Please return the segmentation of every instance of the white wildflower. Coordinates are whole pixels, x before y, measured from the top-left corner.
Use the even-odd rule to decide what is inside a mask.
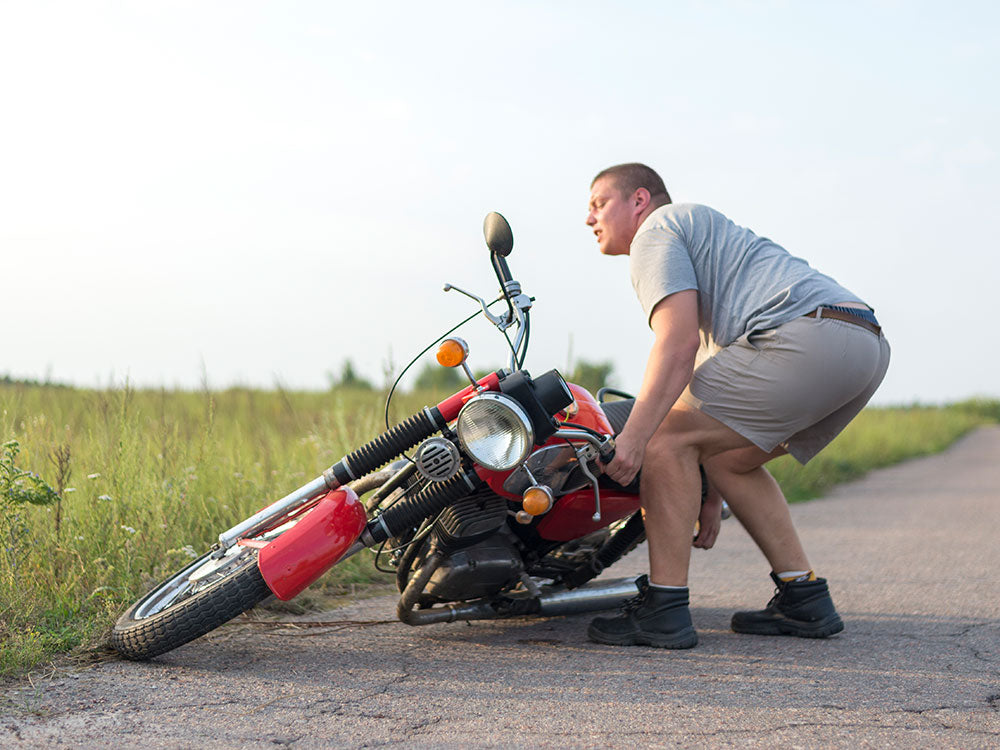
[[[198,556],[197,552],[194,549],[192,545],[186,545],[180,549],[182,552],[191,558],[197,558]]]
[[[75,540],[79,541],[83,541],[84,540],[84,536],[82,535],[77,535],[76,537],[75,535]]]
[[[75,487],[66,487],[63,492],[66,493],[71,493],[77,491]]]
[[[136,529],[132,527],[125,525],[121,525],[120,528],[125,531],[131,534],[133,534],[137,533]]]
[[[103,494],[97,497],[98,500],[109,501],[113,500],[111,496],[106,494]]]
[[[87,475],[87,479],[93,480],[98,478],[101,476],[100,473],[92,473]]]

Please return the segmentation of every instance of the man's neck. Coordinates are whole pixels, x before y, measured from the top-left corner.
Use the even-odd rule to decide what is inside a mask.
[[[654,198],[650,202],[648,206],[637,216],[637,221],[635,226],[636,230],[639,228],[652,212],[665,205],[667,205],[672,201],[662,198],[658,200]]]

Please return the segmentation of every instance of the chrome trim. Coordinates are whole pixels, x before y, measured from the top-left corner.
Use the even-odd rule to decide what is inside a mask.
[[[599,483],[597,478],[590,469],[588,465],[588,461],[581,457],[579,461],[579,466],[582,472],[586,476],[590,479],[594,493],[595,505],[595,511],[591,519],[596,522],[601,521],[600,493],[599,488]]]
[[[384,532],[387,539],[392,537],[392,533],[388,527],[384,519],[384,514],[379,514],[376,520]]]
[[[573,590],[560,589],[543,594],[537,599],[540,615],[551,616],[614,609],[639,593],[635,582],[637,577],[628,578],[591,582]],[[415,626],[461,620],[484,620],[497,619],[511,615],[501,614],[488,600],[469,603],[457,603],[422,609],[410,609],[401,619],[404,623]]]
[[[520,349],[525,333],[525,322],[524,313],[532,308],[532,303],[530,297],[522,292],[520,282],[513,279],[503,284],[503,293],[489,304],[481,297],[449,283],[444,284],[443,289],[446,292],[453,290],[458,292],[479,303],[483,314],[490,322],[502,332],[516,324],[519,329],[512,344],[512,351],[510,357],[510,368],[512,372],[519,369],[516,359],[516,354]],[[506,300],[510,306],[508,311],[498,317],[489,311],[488,306],[502,300]]]
[[[621,605],[624,601],[637,595],[638,591],[636,583],[638,576],[607,581],[592,582],[575,589],[557,591],[545,594],[539,599],[540,607],[540,614],[547,616],[572,614],[605,609],[612,609]]]
[[[502,393],[488,391],[479,394],[468,401],[458,413],[456,428],[457,435],[463,451],[475,461],[486,468],[495,471],[504,471],[512,469],[520,464],[529,456],[534,445],[534,429],[531,420],[522,406],[515,399]],[[525,449],[523,454],[513,463],[509,466],[503,467],[496,467],[488,466],[471,451],[463,436],[462,423],[462,415],[474,404],[483,401],[494,401],[509,409],[520,422],[526,433]]]
[[[425,406],[423,409],[423,413],[427,420],[429,424],[438,429],[442,428],[442,427],[446,425],[439,425],[437,421],[434,417],[430,406]]]
[[[450,479],[458,473],[461,467],[461,455],[456,444],[440,435],[435,435],[423,441],[414,451],[413,460],[417,470],[425,479],[436,482],[440,482]]]
[[[443,289],[446,292],[454,290],[476,301],[480,304],[484,316],[494,325],[498,327],[503,323],[502,318],[494,315],[489,312],[487,304],[483,298],[476,295],[454,285],[449,283],[445,283]]]
[[[576,447],[571,443],[557,443],[541,447],[534,451],[519,468],[512,472],[504,481],[503,488],[508,493],[519,495],[530,486],[537,484],[548,484],[556,494],[564,494],[588,485],[590,480],[581,475],[577,476],[579,458]],[[593,450],[587,445],[588,452]]]
[[[280,499],[237,525],[219,535],[219,542],[223,549],[228,549],[240,538],[252,537],[265,529],[276,519],[298,509],[320,494],[324,494],[329,489],[326,477],[321,476]]]
[[[349,463],[348,459],[345,455],[340,461],[340,463],[349,476],[352,481],[361,478],[356,476],[352,468]]]
[[[462,476],[470,490],[474,491],[477,490],[477,484],[473,479],[468,472],[463,472]]]
[[[583,440],[589,443],[599,450],[602,448],[606,441],[604,441],[586,431],[569,428],[560,428],[555,432],[554,436],[569,440]]]

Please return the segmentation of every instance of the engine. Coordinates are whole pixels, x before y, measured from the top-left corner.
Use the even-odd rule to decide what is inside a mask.
[[[418,559],[411,568],[411,575],[418,570],[429,550],[437,547],[444,555],[443,560],[426,585],[421,600],[425,605],[449,601],[465,601],[495,594],[508,585],[519,580],[524,569],[522,559],[515,545],[513,536],[506,531],[507,501],[488,488],[484,489],[449,506],[441,513]]]

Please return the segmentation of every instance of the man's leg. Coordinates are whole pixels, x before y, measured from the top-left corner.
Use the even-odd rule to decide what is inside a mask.
[[[762,552],[774,571],[809,571],[810,565],[793,524],[786,500],[779,486],[762,464],[787,452],[780,447],[769,453],[752,445],[721,453],[705,461],[705,469],[710,479]]]
[[[640,603],[628,605],[618,617],[596,617],[588,630],[589,637],[597,642],[618,645],[645,645],[669,648],[689,648],[697,644],[697,636],[690,617],[687,577],[694,526],[699,513],[701,481],[698,467],[705,445],[720,451],[751,445],[748,441],[716,420],[688,407],[674,407],[647,445],[642,471],[641,493],[650,560],[649,583],[640,583]]]
[[[650,581],[654,584],[668,586],[686,586],[691,550],[691,536],[698,517],[701,485],[698,465],[709,456],[750,449],[759,450],[748,440],[717,420],[678,401],[647,445],[641,478],[641,494],[650,560]],[[728,500],[726,485],[716,484],[722,496]],[[752,517],[755,511],[751,509],[746,512]]]
[[[587,634],[595,641],[617,645],[647,645],[685,649],[698,643],[688,609],[687,579],[693,527],[698,515],[700,492],[699,460],[705,464],[711,478],[725,499],[736,498],[733,508],[777,571],[809,570],[809,564],[797,536],[781,489],[761,465],[776,454],[768,454],[719,421],[681,402],[672,409],[647,446],[640,485],[650,560],[650,583],[642,588],[642,603],[613,618],[599,617],[592,622]],[[843,628],[831,601],[825,580],[787,583],[775,578],[780,592],[764,611],[736,613],[731,626],[739,632],[826,637]]]
[[[717,454],[705,463],[706,472],[771,565],[777,593],[763,610],[736,612],[730,625],[735,632],[764,635],[793,635],[805,637],[826,637],[842,631],[843,624],[833,604],[826,581],[814,575],[792,522],[787,503],[778,485],[762,464],[786,452],[781,447],[770,453],[753,446]],[[781,577],[785,572],[809,573],[801,578]]]

